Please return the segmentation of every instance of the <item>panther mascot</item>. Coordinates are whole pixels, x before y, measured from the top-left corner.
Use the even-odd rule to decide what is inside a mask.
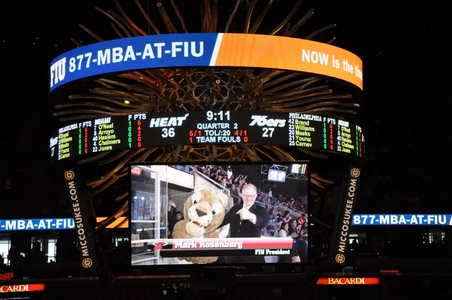
[[[216,230],[223,220],[225,215],[225,209],[229,200],[229,196],[216,189],[214,190],[203,186],[195,188],[194,192],[186,201],[184,205],[184,219],[176,223],[173,232],[173,238],[178,239],[182,239],[193,238],[197,239],[208,238],[218,238],[219,236]],[[179,259],[188,261],[196,264],[203,263],[212,263],[218,260],[218,257],[179,257]]]

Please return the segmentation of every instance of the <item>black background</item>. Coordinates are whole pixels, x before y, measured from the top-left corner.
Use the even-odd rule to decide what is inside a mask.
[[[356,54],[363,59],[364,91],[357,123],[362,126],[366,134],[367,157],[355,212],[370,213],[386,212],[399,213],[439,213],[450,212],[450,157],[449,152],[452,135],[449,123],[451,100],[449,85],[451,30],[451,10],[445,1],[411,1],[403,4],[392,1],[323,1],[303,1],[300,12],[306,12],[310,7],[315,7],[315,14],[300,33],[334,23],[338,26],[330,32],[337,37],[336,45]],[[93,8],[97,6],[105,9],[114,8],[112,1],[67,0],[63,1],[48,0],[44,1],[9,1],[0,3],[0,29],[1,45],[0,70],[1,74],[0,145],[2,173],[33,168],[47,169],[48,134],[57,123],[51,116],[53,104],[47,95],[47,66],[54,57],[74,47],[69,38],[82,39],[87,35],[79,29],[77,24],[82,23],[99,32],[106,31],[111,32],[108,20]]]

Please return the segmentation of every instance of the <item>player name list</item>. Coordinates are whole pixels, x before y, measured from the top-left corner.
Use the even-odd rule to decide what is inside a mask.
[[[333,151],[361,158],[364,154],[364,137],[361,127],[344,120],[316,115],[295,113],[277,113],[238,111],[194,111],[192,112],[157,113],[145,113],[122,116],[115,116],[86,120],[63,126],[51,134],[49,151],[51,162],[67,159],[72,159],[86,154],[125,149],[183,144],[262,144],[304,148],[320,149],[328,151]]]

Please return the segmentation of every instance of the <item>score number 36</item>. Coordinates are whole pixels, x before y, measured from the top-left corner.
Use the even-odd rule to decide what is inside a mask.
[[[161,136],[164,138],[171,138],[175,136],[175,131],[174,127],[169,127],[171,128],[162,128],[162,132]]]

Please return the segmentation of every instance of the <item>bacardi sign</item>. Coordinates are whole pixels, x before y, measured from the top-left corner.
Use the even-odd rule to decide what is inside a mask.
[[[377,277],[322,277],[317,280],[317,285],[376,285],[380,284],[380,279]]]
[[[35,292],[44,291],[45,289],[45,284],[42,284],[39,283],[35,284],[29,284],[9,285],[1,285],[0,288],[0,294],[7,293],[12,293],[21,292],[19,293],[26,292]]]

